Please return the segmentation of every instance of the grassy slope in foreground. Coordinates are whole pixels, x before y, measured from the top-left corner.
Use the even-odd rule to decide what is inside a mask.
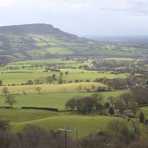
[[[13,110],[7,109],[0,109],[0,118],[3,119],[8,120],[10,121],[12,130],[16,132],[17,131],[21,130],[25,125],[33,125],[41,127],[45,129],[52,130],[57,130],[60,128],[71,128],[73,131],[72,136],[76,136],[75,129],[77,129],[79,137],[83,137],[88,135],[90,134],[106,128],[107,124],[111,121],[117,119],[116,117],[98,116],[100,115],[92,116],[79,115],[75,115],[68,113],[57,113],[45,111],[28,110],[24,110],[14,109]]]

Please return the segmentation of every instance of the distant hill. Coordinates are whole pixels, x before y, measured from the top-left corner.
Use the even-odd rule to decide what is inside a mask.
[[[56,56],[66,56],[70,55],[75,56],[82,56],[91,55],[106,56],[125,55],[125,56],[130,54],[132,56],[136,55],[140,55],[143,54],[136,49],[139,52],[135,52],[135,48],[138,48],[133,46],[133,47],[129,46],[124,47],[124,45],[120,44],[112,45],[112,43],[108,42],[96,41],[84,38],[81,38],[75,35],[64,32],[59,29],[47,24],[28,24],[26,25],[20,25],[8,26],[0,27],[0,63],[4,63],[15,60],[24,60],[48,58]],[[134,47],[134,51],[133,53],[133,48]],[[145,48],[144,51],[145,53]]]

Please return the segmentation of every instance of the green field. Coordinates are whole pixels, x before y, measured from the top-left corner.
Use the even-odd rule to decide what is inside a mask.
[[[33,93],[37,93],[37,92],[36,88],[40,87],[41,88],[41,92],[42,94],[45,93],[51,93],[55,92],[53,93],[64,92],[86,92],[88,90],[92,91],[96,91],[98,87],[102,87],[107,89],[107,86],[101,83],[91,82],[82,82],[78,83],[74,83],[60,84],[51,84],[35,85],[24,85],[8,86],[0,86],[0,93],[2,94],[3,89],[6,87],[8,88],[10,93],[13,94],[20,94],[24,93],[24,92],[28,94]]]
[[[91,60],[80,62],[82,61],[73,60],[53,59],[49,59],[51,60],[31,61],[24,61],[11,63],[2,67],[1,65],[0,70],[0,80],[2,80],[4,85],[11,84],[19,84],[27,82],[29,80],[42,80],[44,84],[45,82],[46,84],[46,78],[55,74],[57,79],[59,78],[60,72],[64,72],[63,73],[62,79],[66,82],[69,81],[71,81],[75,82],[76,80],[81,81],[87,81],[85,80],[93,81],[97,79],[105,78],[109,79],[118,78],[124,79],[128,77],[128,73],[119,73],[117,74],[113,72],[107,72],[99,71],[101,72],[94,71],[90,71],[84,70],[82,67],[80,70],[80,66],[88,66],[91,64]],[[60,70],[58,72],[50,70],[46,70],[47,68],[56,69]],[[65,74],[65,72],[68,72],[68,74]]]
[[[17,131],[21,129],[26,125],[35,125],[51,130],[57,130],[61,128],[70,128],[73,132],[71,133],[73,137],[76,136],[76,130],[77,128],[79,138],[83,137],[101,130],[106,128],[107,124],[111,121],[119,118],[118,117],[95,115],[83,115],[65,112],[65,103],[72,98],[75,97],[89,96],[95,93],[104,96],[103,103],[108,102],[107,98],[111,96],[116,97],[128,90],[120,90],[99,92],[98,88],[105,88],[105,90],[108,90],[108,86],[102,83],[94,82],[94,80],[104,78],[111,79],[118,78],[125,79],[128,77],[128,73],[115,73],[110,71],[106,72],[100,71],[87,71],[80,67],[86,66],[90,65],[92,61],[87,60],[82,62],[81,60],[73,60],[53,59],[48,60],[38,61],[23,61],[11,63],[7,65],[0,68],[0,78],[5,86],[0,86],[0,106],[8,106],[5,103],[5,98],[3,94],[3,88],[7,87],[10,93],[15,97],[16,103],[14,106],[14,109],[0,109],[0,119],[9,120],[13,131]],[[24,110],[20,108],[24,106],[27,107],[43,107],[56,108],[61,112],[53,112],[37,110]],[[43,84],[37,85],[19,85],[28,81],[29,80],[42,80]],[[55,74],[57,79],[51,84],[47,84],[47,77],[52,75]],[[62,76],[63,84],[58,84],[58,80],[60,76]],[[41,88],[40,92],[36,91],[39,87]],[[59,67],[55,70],[51,70],[55,68],[55,67]],[[57,49],[58,51],[63,49]],[[15,84],[14,86],[11,84]]]
[[[113,120],[117,119],[119,119],[115,117],[99,116],[92,116],[74,115],[64,115],[60,116],[55,116],[43,119],[30,121],[27,122],[13,123],[13,125],[16,129],[20,129],[21,128],[25,125],[27,124],[31,125],[31,124],[39,126],[43,128],[50,129],[50,130],[52,129],[57,130],[63,128],[67,128],[72,129],[73,133],[72,133],[74,137],[75,135],[75,130],[77,129],[79,138],[87,136],[92,133],[95,133],[101,130],[105,129],[108,123]]]
[[[14,72],[9,73],[11,72],[0,73],[0,80],[3,80],[3,83],[6,84],[20,84],[28,81],[29,80],[42,79],[48,76],[49,74],[44,72],[40,72],[38,71],[36,72],[16,72],[12,73]]]
[[[0,72],[0,80],[3,80],[3,83],[6,84],[19,84],[27,82],[29,80],[35,80],[37,79],[42,80],[46,79],[46,77],[50,76],[55,72],[44,72],[40,70],[20,70],[21,71],[17,70],[13,71],[6,71]],[[63,75],[63,80],[68,81],[72,81],[79,80],[85,81],[87,80],[92,81],[96,79],[105,78],[111,79],[116,78],[120,78],[124,79],[127,78],[128,74],[126,73],[118,74],[114,74],[110,72],[92,72],[88,71],[72,70],[66,69],[61,71],[69,71],[69,74],[67,75]],[[59,73],[55,73],[57,76],[58,78],[59,74]]]
[[[52,116],[54,116],[59,115],[57,113],[44,111],[38,110],[30,110],[14,109],[0,109],[0,118],[4,120],[7,120],[11,122],[23,122],[33,120],[42,119]]]
[[[48,107],[57,108],[61,110],[63,110],[65,107],[65,103],[70,99],[73,97],[80,96],[86,96],[94,94],[92,93],[46,93],[42,94],[29,94],[25,95],[21,94],[22,95],[17,95],[15,96],[16,102],[15,106],[18,107],[25,106],[42,107]],[[106,98],[110,96],[117,96],[126,91],[112,91],[114,92],[110,92],[98,93],[100,94]],[[5,104],[4,97],[2,96],[0,96],[0,106],[6,105]],[[104,101],[106,101],[105,99]]]
[[[56,113],[43,111],[39,111],[29,110],[30,111],[22,110],[12,110],[0,109],[0,117],[1,119],[10,120],[11,122],[12,130],[16,131],[20,130],[26,125],[35,125],[46,129],[53,130],[57,130],[61,128],[68,128],[72,129],[72,136],[76,136],[76,131],[77,129],[79,139],[80,138],[86,136],[92,133],[96,133],[98,131],[105,129],[108,123],[113,120],[117,119],[119,118],[113,117],[101,116],[97,115],[93,116],[75,115],[67,113],[63,114],[64,113]]]
[[[64,74],[63,79],[67,81],[80,80],[88,80],[92,81],[96,79],[106,78],[109,79],[119,78],[124,79],[128,77],[128,74],[126,73],[121,73],[117,74],[110,72],[102,72],[88,71],[84,71],[77,69],[79,70],[66,70],[68,69],[62,71],[69,71],[69,74],[67,75],[65,75]]]

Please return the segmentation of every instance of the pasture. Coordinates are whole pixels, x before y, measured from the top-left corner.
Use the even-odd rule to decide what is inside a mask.
[[[78,133],[78,138],[81,138],[87,136],[92,133],[105,129],[108,123],[113,120],[120,119],[120,118],[110,116],[92,115],[86,115],[76,114],[69,112],[65,112],[65,103],[69,100],[74,97],[90,96],[94,94],[94,93],[103,96],[103,103],[107,102],[108,97],[116,97],[128,90],[120,90],[108,91],[108,86],[102,83],[95,82],[96,79],[112,79],[116,78],[125,79],[128,77],[129,73],[117,73],[110,71],[106,72],[102,71],[92,71],[84,70],[83,66],[90,66],[92,61],[90,60],[83,61],[79,60],[49,59],[51,60],[35,61],[23,61],[11,63],[3,67],[0,67],[0,79],[3,83],[3,86],[0,86],[0,106],[6,106],[5,102],[5,98],[3,93],[3,89],[7,86],[9,93],[13,95],[16,101],[14,105],[14,109],[6,109],[0,108],[0,117],[1,119],[10,121],[11,129],[15,132],[22,129],[26,125],[34,125],[42,127],[49,130],[57,130],[60,128],[68,128],[72,129],[71,135],[76,138],[76,129]],[[54,112],[38,110],[26,109],[20,109],[25,106],[26,107],[41,107],[56,108],[61,112]],[[29,80],[33,81],[39,80],[43,82],[42,84],[31,84],[33,85],[21,84],[26,82]],[[56,80],[50,83],[47,83],[47,78],[55,75]],[[58,80],[61,76],[63,83],[59,84]],[[104,91],[97,90],[103,87]]]
[[[98,87],[107,88],[107,86],[101,83],[91,82],[81,82],[79,83],[75,83],[59,84],[51,84],[35,85],[25,85],[9,86],[0,86],[0,91],[1,95],[2,93],[3,88],[7,87],[10,93],[13,94],[21,94],[28,93],[26,94],[35,93],[38,91],[36,90],[38,87],[41,88],[40,92],[41,94],[46,93],[50,93],[67,92],[84,92],[88,91],[86,90],[95,91]]]
[[[39,70],[16,70],[14,71],[0,71],[0,80],[2,80],[4,85],[11,84],[18,84],[16,85],[27,82],[29,80],[41,80],[45,83],[46,83],[46,79],[48,76],[52,76],[54,73],[58,79],[60,73],[51,71],[47,72],[46,72]],[[103,72],[87,71],[83,71],[78,69],[78,70],[65,69],[60,71],[64,72],[68,71],[69,72],[66,76],[65,73],[62,77],[63,81],[67,82],[69,81],[73,81],[73,82],[77,80],[80,81],[93,81],[97,79],[105,78],[110,79],[119,78],[124,79],[128,77],[128,75],[127,73],[123,73],[115,74],[111,72]]]
[[[119,118],[113,117],[101,116],[97,115],[93,116],[77,115],[75,115],[68,113],[62,114],[64,113],[56,113],[43,111],[39,111],[29,110],[30,111],[22,110],[12,110],[0,109],[0,115],[1,119],[10,120],[11,122],[11,129],[16,132],[17,131],[21,130],[25,125],[35,125],[43,128],[49,130],[57,130],[61,128],[68,128],[72,130],[71,136],[76,137],[76,131],[77,129],[78,138],[81,138],[87,136],[92,133],[95,133],[106,128],[107,125],[110,121],[118,119]]]
[[[47,80],[46,80],[48,76],[52,76],[54,74],[57,80],[58,80],[60,76],[61,72],[62,74],[63,72],[62,79],[65,82],[73,81],[71,82],[80,81],[93,81],[97,79],[101,79],[103,78],[110,79],[119,78],[124,79],[128,77],[128,73],[115,73],[110,71],[106,72],[101,71],[97,72],[98,71],[92,71],[84,70],[83,66],[88,66],[90,65],[92,61],[90,60],[85,61],[73,60],[53,59],[49,59],[51,60],[31,61],[23,61],[11,63],[2,67],[0,67],[0,80],[2,80],[4,85],[10,85],[14,84],[17,85],[22,83],[26,83],[29,79],[33,81],[38,80],[42,81],[43,84],[47,83]],[[66,74],[64,73],[69,72]],[[56,82],[53,83],[57,83],[57,81]]]
[[[88,96],[93,94],[95,93],[89,93],[77,92],[73,93],[75,92],[71,93],[44,93],[40,94],[34,93],[35,94],[30,94],[22,95],[24,94],[15,95],[16,102],[15,107],[29,106],[38,107],[47,107],[58,108],[60,110],[64,110],[65,108],[65,103],[70,99],[73,97],[82,96]],[[103,96],[104,96],[104,102],[108,101],[105,99],[110,96],[117,96],[126,91],[110,91],[112,92],[107,92],[97,93],[99,94]],[[5,100],[4,96],[0,96],[0,106],[4,106],[5,104]]]

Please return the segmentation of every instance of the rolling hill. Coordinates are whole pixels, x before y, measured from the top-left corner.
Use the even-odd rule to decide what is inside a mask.
[[[103,56],[113,56],[117,55],[132,56],[146,54],[148,53],[148,50],[146,49],[142,46],[125,46],[122,44],[114,43],[114,44],[109,42],[109,43],[101,41],[96,41],[89,39],[79,37],[75,35],[64,32],[59,29],[47,24],[29,24],[25,25],[21,25],[7,26],[0,27],[0,63],[6,63],[10,61],[20,60],[43,59],[52,57],[63,56],[69,56],[67,55],[78,56],[94,55]],[[143,50],[138,51],[142,48]]]

